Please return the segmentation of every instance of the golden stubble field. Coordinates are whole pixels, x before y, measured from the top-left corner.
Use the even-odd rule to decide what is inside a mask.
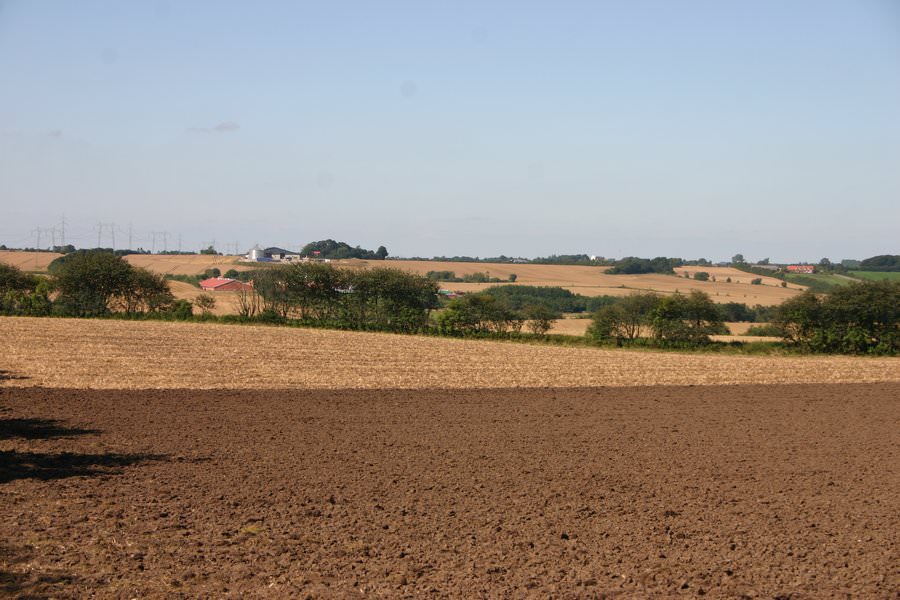
[[[900,381],[900,358],[737,356],[557,347],[511,343],[292,328],[186,323],[0,317],[0,369],[20,378],[5,381],[7,385],[105,389],[182,388],[211,389],[389,389],[628,386],[674,384],[818,383]]]
[[[478,272],[487,273],[492,277],[507,280],[512,273],[516,275],[515,285],[557,286],[585,296],[626,296],[638,291],[652,291],[662,294],[699,290],[708,293],[717,303],[740,302],[750,305],[776,305],[802,292],[805,287],[792,284],[782,289],[780,280],[769,277],[763,278],[763,285],[751,285],[750,281],[758,276],[725,267],[689,267],[686,271],[692,274],[701,270],[709,272],[717,281],[698,281],[684,277],[684,269],[675,270],[680,276],[654,274],[632,275],[606,275],[607,267],[525,264],[466,263],[391,260],[386,261],[347,261],[346,265],[365,267],[388,266],[421,274],[431,271],[452,271],[458,277]],[[479,291],[496,284],[458,283],[441,283],[443,288],[455,291],[468,292]],[[725,282],[728,277],[733,278],[730,283]]]

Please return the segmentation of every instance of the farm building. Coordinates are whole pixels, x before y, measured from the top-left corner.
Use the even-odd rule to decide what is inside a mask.
[[[815,265],[788,265],[786,268],[787,271],[791,273],[814,274],[815,272]]]
[[[237,291],[253,289],[253,282],[246,283],[234,279],[219,277],[213,277],[199,282],[200,288],[206,291]]]
[[[299,258],[300,257],[299,253],[294,252],[276,247],[270,247],[263,250],[264,256],[266,258],[277,261],[287,261]]]
[[[294,252],[278,247],[270,247],[263,249],[256,245],[244,256],[244,260],[255,262],[288,262],[300,259],[299,253]]]

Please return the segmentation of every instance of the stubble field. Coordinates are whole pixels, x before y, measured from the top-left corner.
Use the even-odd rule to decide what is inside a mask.
[[[517,343],[296,328],[170,322],[23,318],[0,317],[0,352],[5,368],[23,377],[18,385],[52,387],[106,389],[180,388],[201,389],[282,389],[286,388],[387,389],[634,386],[775,383],[829,383],[900,381],[900,360],[895,358],[747,356],[688,353],[610,350],[596,348],[543,346]]]
[[[0,318],[0,596],[75,598],[491,597],[624,598],[696,596],[739,598],[896,598],[900,588],[900,360],[839,357],[748,357],[617,351],[282,328],[146,322]]]

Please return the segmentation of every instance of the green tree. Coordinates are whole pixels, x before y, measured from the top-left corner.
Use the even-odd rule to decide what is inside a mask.
[[[0,263],[0,314],[9,315],[40,316],[49,314],[51,304],[48,296],[49,288],[47,280],[41,277],[25,273],[14,266]]]
[[[652,312],[651,321],[654,337],[661,342],[672,343],[702,344],[710,342],[709,336],[727,332],[722,319],[722,312],[707,294],[694,290],[687,295],[677,294],[662,298]]]
[[[216,298],[209,294],[201,293],[194,298],[193,305],[199,308],[204,316],[209,316],[216,305]]]
[[[707,281],[711,278],[708,272],[701,271],[694,274],[694,279],[698,281]]]
[[[524,310],[524,317],[527,321],[527,327],[533,334],[543,336],[552,328],[554,320],[560,318],[560,314],[555,312],[544,305],[537,304],[527,306]]]
[[[595,313],[593,320],[587,331],[588,337],[601,341],[612,339],[633,341],[641,336],[642,329],[650,324],[650,320],[660,302],[660,298],[652,293],[635,293],[621,299],[614,304],[602,307]]]
[[[144,312],[159,312],[168,310],[171,306],[175,299],[164,276],[154,273],[142,268],[131,267],[128,277],[128,281],[121,293],[114,297],[111,302],[113,310],[121,310],[129,314]]]
[[[864,354],[897,354],[900,350],[900,281],[873,281],[856,283],[837,287],[823,297],[808,291],[785,302],[779,307],[774,323],[781,328],[787,341],[816,352]]]
[[[515,311],[506,304],[487,294],[471,294],[453,300],[448,304],[445,310],[438,313],[435,319],[438,330],[443,333],[453,335],[461,335],[490,333],[502,335],[511,332],[519,332],[524,322],[522,315]]]
[[[116,298],[125,296],[133,281],[131,266],[120,257],[108,251],[100,250],[87,250],[68,254],[51,263],[50,269],[54,279],[55,286],[59,293],[54,308],[59,314],[78,317],[95,316],[110,313],[112,301]]]

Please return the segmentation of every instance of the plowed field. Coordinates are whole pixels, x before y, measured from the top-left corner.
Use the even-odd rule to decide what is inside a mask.
[[[618,351],[270,327],[62,319],[0,318],[0,596],[43,598],[535,597],[569,598],[698,596],[738,598],[897,598],[900,580],[900,360],[838,357],[749,357]]]
[[[897,598],[900,497],[900,384],[737,386],[512,390],[103,391],[0,388],[0,593],[33,597],[275,598],[310,597],[573,597]]]

